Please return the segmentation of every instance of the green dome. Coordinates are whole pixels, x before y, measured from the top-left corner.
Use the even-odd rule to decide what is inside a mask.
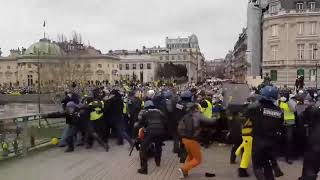
[[[38,51],[40,52],[40,55],[46,55],[59,56],[63,55],[63,51],[62,50],[56,43],[52,42],[48,39],[47,39],[43,38],[45,39],[40,39],[40,41],[31,45],[27,50],[26,49],[25,55],[37,55]]]

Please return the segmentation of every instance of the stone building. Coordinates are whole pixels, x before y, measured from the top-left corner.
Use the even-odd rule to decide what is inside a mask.
[[[144,83],[149,82],[151,82],[157,79],[156,75],[157,69],[159,65],[158,59],[155,57],[147,55],[141,55],[135,54],[137,55],[124,55],[120,56],[121,61],[120,62],[119,67],[120,79],[123,80],[139,80],[139,81]]]
[[[187,69],[188,82],[197,82],[204,79],[204,61],[205,59],[203,55],[200,51],[197,35],[192,35],[187,38],[180,38],[172,39],[166,38],[166,42],[165,47],[156,46],[151,48],[143,47],[142,50],[137,49],[134,51],[123,50],[119,50],[109,51],[109,54],[116,55],[120,57],[120,62],[122,70],[120,70],[121,78],[126,77],[132,80],[133,76],[131,73],[136,72],[139,80],[143,79],[143,83],[148,80],[162,77],[156,77],[157,67],[161,66],[166,63],[170,63],[184,65]],[[152,69],[147,69],[144,67],[143,69],[139,69],[140,64],[145,64],[147,63],[151,64]],[[129,63],[129,69],[124,69]],[[135,63],[136,69],[132,69]],[[141,79],[139,74],[144,74],[143,75]],[[132,63],[129,62],[132,61]]]
[[[224,58],[218,58],[220,59],[215,59],[210,61],[206,61],[205,63],[206,75],[206,79],[209,79],[213,77],[220,78],[225,78],[226,76],[225,71],[226,63]]]
[[[320,0],[301,0],[297,1],[287,0],[269,0],[269,10],[264,13],[263,20],[263,75],[269,74],[274,84],[281,86],[288,85],[293,86],[298,75],[304,75],[306,86],[315,87],[316,81],[320,79],[316,75],[316,63],[319,63],[319,56],[317,52],[320,40]]]
[[[247,33],[247,29],[243,29],[242,33],[239,36],[237,41],[234,46],[232,54],[233,60],[232,64],[233,72],[233,80],[243,83],[246,82],[248,69],[247,56],[247,42],[248,38]]]
[[[118,67],[120,59],[116,56],[104,55],[99,51],[92,47],[73,42],[74,43],[63,43],[67,46],[59,46],[62,45],[44,38],[25,49],[11,50],[11,54],[7,57],[0,57],[0,83],[8,85],[33,86],[38,84],[38,77],[40,74],[40,82],[42,86],[54,85],[57,86],[71,81],[86,82],[106,81],[113,82],[119,79]]]

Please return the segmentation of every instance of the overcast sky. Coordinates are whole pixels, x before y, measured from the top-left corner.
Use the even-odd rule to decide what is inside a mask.
[[[239,34],[246,23],[246,8],[248,0],[3,0],[0,7],[0,46],[5,55],[8,55],[10,49],[20,47],[29,47],[32,43],[37,41],[43,37],[43,21],[46,20],[46,31],[50,39],[57,40],[57,33],[63,33],[69,38],[74,30],[82,34],[83,41],[101,50],[105,53],[112,49],[125,49],[132,50],[140,48],[144,45],[148,47],[159,46],[164,46],[166,36],[172,38],[179,37],[186,37],[194,32],[198,37],[201,50],[205,55],[206,59],[210,59],[224,57],[228,50],[232,48],[237,39]]]

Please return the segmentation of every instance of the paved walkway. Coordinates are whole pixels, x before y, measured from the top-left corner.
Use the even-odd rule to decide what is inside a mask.
[[[147,179],[154,180],[178,180],[178,175],[177,168],[182,165],[178,163],[178,158],[171,152],[172,146],[171,142],[166,142],[163,155],[161,167],[156,167],[153,160],[149,160],[149,175],[140,175],[136,173],[139,163],[138,153],[135,151],[130,158],[128,155],[128,145],[122,147],[111,144],[111,148],[109,152],[104,152],[102,148],[97,146],[90,150],[78,147],[74,153],[64,153],[62,148],[55,148],[32,155],[22,159],[19,159],[0,164],[0,171],[1,179],[6,180],[110,180],[143,180]],[[203,151],[203,163],[200,167],[193,170],[187,179],[193,180],[200,179],[212,179],[225,180],[238,179],[237,172],[238,165],[229,165],[229,147],[217,146],[217,145]],[[290,166],[280,161],[280,165],[286,175],[278,179],[283,180],[297,180],[301,172],[301,162],[296,162]],[[217,177],[211,178],[204,177],[204,173],[208,171],[216,173]],[[251,177],[243,179],[251,180],[256,179]],[[249,173],[252,174],[251,167]]]

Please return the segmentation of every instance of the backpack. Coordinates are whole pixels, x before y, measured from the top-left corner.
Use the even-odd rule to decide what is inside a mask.
[[[183,116],[183,118],[179,121],[178,126],[178,133],[180,137],[183,137],[193,139],[194,137],[195,130],[194,127],[194,122],[192,112],[188,112],[187,114]]]

